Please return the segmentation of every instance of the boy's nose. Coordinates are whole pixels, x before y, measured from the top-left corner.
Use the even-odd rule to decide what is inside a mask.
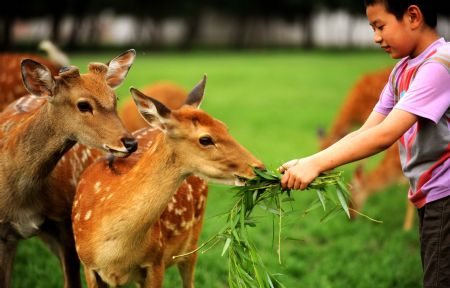
[[[374,34],[374,38],[373,39],[375,43],[381,43],[382,39],[383,38],[379,35],[380,34],[375,32]]]

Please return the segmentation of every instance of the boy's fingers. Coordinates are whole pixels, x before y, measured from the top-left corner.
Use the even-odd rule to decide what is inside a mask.
[[[297,178],[293,176],[295,175],[290,175],[290,176],[288,180],[287,187],[290,189],[292,189],[294,186],[296,179]]]
[[[281,179],[281,185],[284,190],[286,188],[287,176],[288,175],[284,174]]]
[[[278,169],[278,170],[280,173],[284,173],[287,170],[293,166],[294,166],[298,163],[299,159],[295,159],[291,160],[281,165]]]
[[[289,163],[287,162],[283,164],[279,167],[278,166],[278,171],[281,173],[283,173],[290,168],[286,165]]]

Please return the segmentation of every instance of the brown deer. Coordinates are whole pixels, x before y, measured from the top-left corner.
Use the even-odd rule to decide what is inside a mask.
[[[137,142],[123,126],[116,112],[116,97],[113,91],[124,79],[135,58],[135,50],[129,50],[110,61],[108,65],[97,63],[89,63],[89,73],[80,75],[78,67],[68,67],[60,72],[59,76],[53,77],[50,70],[44,65],[29,59],[22,61],[21,68],[24,85],[32,95],[22,97],[7,107],[0,115],[0,287],[9,287],[11,271],[18,241],[35,235],[42,237],[59,256],[65,278],[65,287],[81,287],[79,272],[79,265],[70,228],[70,217],[62,219],[53,216],[59,208],[58,199],[71,196],[51,194],[58,188],[51,172],[63,156],[75,143],[79,142],[111,153],[118,156],[126,156],[137,150]]]
[[[25,59],[31,59],[46,66],[50,71],[52,75],[57,75],[59,70],[62,66],[46,58],[37,55],[31,54],[7,53],[1,53],[0,58],[0,112],[9,104],[20,97],[27,95],[28,92],[23,84],[21,69],[21,61]]]
[[[50,41],[46,40],[39,43],[39,49],[44,50],[49,58],[43,57],[39,55],[33,54],[9,53],[0,53],[0,111],[2,111],[7,105],[20,97],[27,95],[28,93],[22,82],[21,65],[21,61],[24,59],[31,59],[46,66],[51,72],[53,76],[57,75],[60,68],[69,65],[69,58]]]
[[[363,75],[352,88],[333,123],[329,134],[325,136],[321,134],[320,144],[320,148],[324,149],[340,139],[351,131],[354,127],[362,125],[368,117],[378,100],[382,90],[388,81],[392,67],[388,67],[374,72]],[[375,169],[368,173],[363,173],[363,167],[361,163],[357,168],[352,181],[351,198],[351,209],[360,210],[369,196],[383,190],[390,185],[399,183],[403,184],[406,183],[406,179],[403,175],[401,168],[397,144],[395,144],[387,149],[383,158]],[[404,229],[409,231],[412,227],[414,206],[408,202],[408,206],[404,222]],[[354,218],[358,215],[352,211],[351,216]]]
[[[84,266],[88,287],[99,287],[123,285],[134,280],[144,287],[162,287],[165,268],[177,263],[184,287],[193,287],[194,283],[193,275],[197,254],[175,260],[172,256],[182,254],[196,248],[201,227],[206,196],[203,188],[193,184],[185,186],[185,189],[178,189],[183,180],[190,175],[197,175],[218,182],[229,184],[239,184],[241,177],[253,177],[252,166],[262,167],[262,163],[232,138],[224,124],[198,109],[203,96],[206,77],[190,93],[184,106],[176,110],[171,110],[156,100],[148,97],[132,87],[131,92],[140,112],[154,129],[149,128],[136,133],[140,147],[137,152],[125,159],[119,159],[113,162],[101,160],[87,168],[81,177],[74,202],[72,215],[73,227],[78,254]]]
[[[49,192],[42,196],[47,198],[45,211],[46,211],[45,217],[51,219],[57,219],[53,225],[47,225],[41,228],[41,232],[39,235],[53,250],[58,255],[75,255],[72,259],[59,257],[66,260],[64,271],[72,271],[71,275],[78,275],[79,267],[79,261],[73,243],[73,238],[72,225],[70,221],[72,205],[79,177],[86,167],[105,155],[103,151],[80,144],[77,144],[65,154],[58,163],[52,173]],[[167,82],[162,82],[147,87],[145,91],[149,90],[155,92],[155,98],[167,106],[171,109],[176,109],[181,107],[184,103],[187,97],[187,93],[179,87],[174,84]],[[178,192],[181,196],[189,191],[193,193],[197,199],[201,196],[206,197],[208,190],[207,182],[195,176],[190,176],[181,185]],[[47,234],[54,234],[55,229],[59,229],[60,241],[56,243],[53,238],[46,237]],[[135,113],[142,118],[136,108],[128,110],[129,114],[122,112],[122,116],[130,123],[128,116],[131,113]],[[202,213],[203,206],[200,206],[197,213]],[[142,121],[145,127],[149,127],[147,122]],[[64,247],[60,243],[68,243]],[[132,104],[136,107],[133,100]]]
[[[178,109],[184,104],[188,94],[183,88],[174,83],[167,81],[161,81],[145,87],[142,90],[143,93],[147,95],[152,95],[152,99],[153,98],[164,104],[171,109]],[[126,102],[125,102],[120,112],[120,116],[125,127],[130,131],[135,131],[144,127],[148,127],[148,124],[139,113],[137,109],[136,105],[131,98]]]

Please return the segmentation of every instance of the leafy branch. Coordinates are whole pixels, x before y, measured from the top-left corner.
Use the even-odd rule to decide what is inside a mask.
[[[278,219],[278,247],[277,251],[280,264],[281,262],[281,232],[282,218],[293,213],[284,212],[281,203],[294,200],[291,195],[291,189],[283,190],[280,185],[281,175],[276,172],[254,168],[255,177],[251,179],[245,179],[245,186],[235,187],[237,200],[228,213],[225,225],[218,233],[205,242],[196,250],[183,255],[178,255],[173,258],[185,256],[200,250],[204,253],[223,240],[222,256],[228,253],[228,283],[231,288],[265,288],[286,287],[275,277],[278,276],[268,272],[255,246],[248,237],[248,227],[256,227],[256,222],[252,215],[254,208],[258,206]],[[348,206],[349,192],[340,172],[333,171],[320,174],[308,187],[307,190],[315,190],[318,198],[304,214],[318,207],[322,207],[326,214],[321,218],[322,223],[343,211],[350,218],[350,210]],[[330,202],[334,205],[327,211]],[[335,190],[335,194],[330,193],[331,189]],[[370,220],[375,221],[366,216]]]

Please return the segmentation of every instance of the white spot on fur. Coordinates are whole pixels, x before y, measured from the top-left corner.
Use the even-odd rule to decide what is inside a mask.
[[[76,221],[79,221],[80,217],[80,213],[78,211],[77,213],[74,217],[75,222]]]
[[[101,182],[97,181],[99,182],[96,182],[94,186],[95,192],[95,194],[99,193],[101,190]]]
[[[174,210],[174,206],[172,202],[171,201],[168,205],[168,207],[167,207],[169,212],[172,212]]]
[[[185,211],[186,213],[187,209],[186,207],[184,207],[177,209],[177,207],[174,211],[176,216],[177,215],[182,215]]]
[[[177,230],[176,229],[176,225],[173,223],[167,220],[162,222],[164,223],[163,224],[166,228],[167,229],[173,231]]]
[[[89,210],[86,214],[84,218],[85,221],[89,220],[91,216],[92,212],[92,210]]]

